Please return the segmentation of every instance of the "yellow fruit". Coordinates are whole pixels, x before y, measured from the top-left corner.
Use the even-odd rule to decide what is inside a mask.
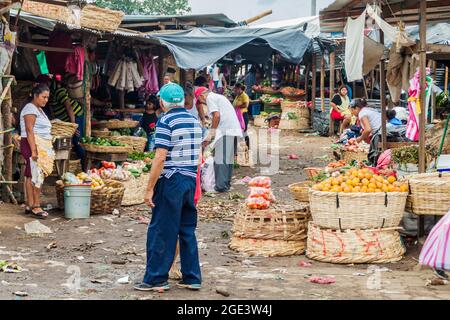
[[[321,186],[320,186],[317,184],[313,186],[312,189],[316,191],[320,191],[321,190]]]
[[[361,186],[361,192],[363,193],[367,193],[368,191],[368,190],[367,186],[363,186],[362,188]]]
[[[392,185],[388,185],[388,190],[389,192],[393,192],[395,189],[396,188]]]
[[[361,182],[363,186],[368,186],[369,184],[369,180],[367,178],[363,178]]]
[[[361,171],[359,171],[358,174],[358,178],[361,180],[365,178],[365,174]]]
[[[375,192],[382,192],[382,190],[377,188],[376,190],[375,188]]]
[[[333,186],[331,190],[333,192],[341,192],[339,190],[341,189],[337,186]]]
[[[395,182],[396,180],[397,179],[393,176],[389,176],[387,179],[390,184],[391,182],[391,184]]]
[[[382,190],[384,192],[389,192],[388,187],[387,185],[383,185]]]
[[[353,185],[356,186],[360,184],[360,179],[357,177],[355,177],[352,181]]]
[[[356,186],[353,188],[353,192],[359,193],[360,191],[361,193],[361,187],[360,186]]]
[[[373,188],[368,188],[368,192],[370,193],[374,193],[375,191],[375,189]]]
[[[377,189],[381,189],[383,185],[383,183],[381,182],[376,182],[376,185]]]
[[[409,188],[407,184],[405,184],[400,187],[401,192],[408,192],[409,190]]]
[[[335,186],[339,185],[339,181],[335,178],[334,177],[331,181],[331,183],[334,187]]]
[[[372,179],[372,174],[368,173],[366,173],[365,176],[365,178],[369,180]]]
[[[389,183],[389,181],[385,179],[384,179],[382,183],[385,185],[388,185]]]
[[[353,171],[352,174],[353,177],[358,177],[359,173],[357,171]]]
[[[377,186],[376,185],[374,182],[370,182],[368,186],[369,189],[376,189]]]
[[[348,186],[344,188],[343,191],[343,192],[348,193],[350,193],[352,191],[351,187]]]

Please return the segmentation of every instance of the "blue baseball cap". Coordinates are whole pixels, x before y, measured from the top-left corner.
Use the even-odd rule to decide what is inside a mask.
[[[184,101],[185,97],[184,91],[182,87],[175,83],[168,83],[161,88],[157,95],[159,97],[164,101],[168,103],[179,103]]]

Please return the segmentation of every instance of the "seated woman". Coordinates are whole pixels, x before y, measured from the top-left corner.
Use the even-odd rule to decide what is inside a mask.
[[[396,118],[396,111],[392,109],[393,110],[387,110],[386,113],[388,123],[394,126],[403,125],[402,121]]]
[[[359,119],[363,131],[362,135],[357,138],[357,143],[364,141],[370,143],[371,138],[379,131],[382,125],[381,117],[381,113],[375,109],[368,106],[365,99],[359,99],[353,102],[351,106],[351,111],[353,115]]]
[[[354,118],[352,122],[352,114],[349,108],[350,104],[350,100],[348,96],[348,91],[346,85],[340,85],[338,92],[332,99],[330,103],[331,107],[332,107],[331,112],[331,120],[337,120],[342,121],[340,126],[339,133],[340,135],[350,124],[354,124]]]

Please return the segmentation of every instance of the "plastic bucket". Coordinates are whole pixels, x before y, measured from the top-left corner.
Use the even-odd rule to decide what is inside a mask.
[[[68,219],[85,219],[90,217],[91,191],[91,185],[72,185],[70,186],[64,186],[64,197],[65,217]]]

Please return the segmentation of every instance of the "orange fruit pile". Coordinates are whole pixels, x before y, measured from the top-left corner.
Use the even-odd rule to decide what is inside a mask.
[[[345,173],[338,176],[329,178],[317,184],[312,187],[313,190],[328,192],[360,193],[391,192],[408,192],[409,188],[407,183],[397,181],[395,177],[391,176],[387,177],[375,174],[369,169],[366,168],[362,169],[358,169],[352,168]]]

